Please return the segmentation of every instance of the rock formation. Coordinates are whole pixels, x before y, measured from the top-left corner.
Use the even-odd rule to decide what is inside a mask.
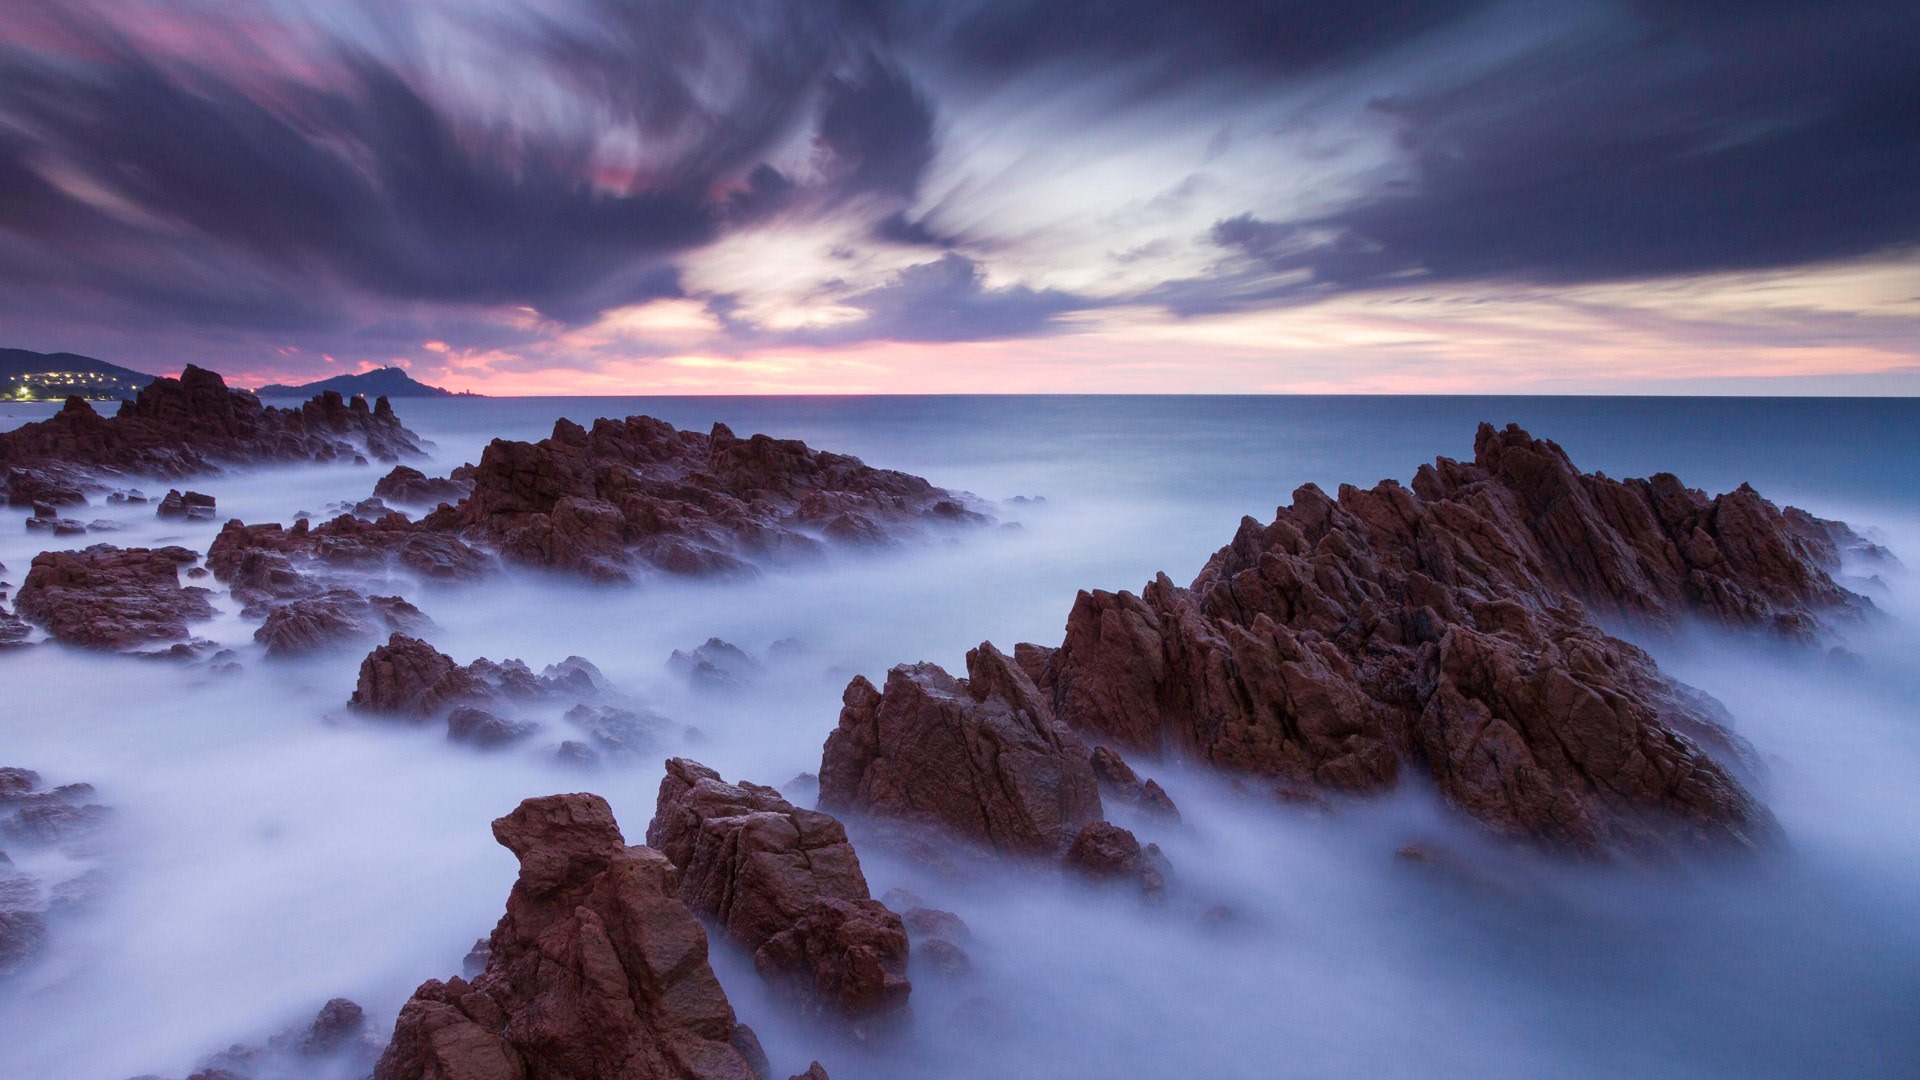
[[[60,916],[85,909],[103,890],[104,871],[97,866],[74,874],[71,868],[95,857],[82,842],[94,835],[112,817],[109,808],[90,801],[96,795],[91,784],[77,783],[46,789],[40,775],[29,768],[0,767],[0,843],[19,851],[23,848],[61,847],[66,855],[68,877],[51,882],[23,871],[0,849],[0,978],[28,965],[42,953]]]
[[[819,554],[827,544],[882,545],[922,534],[929,528],[978,524],[988,519],[970,508],[968,497],[938,489],[917,476],[869,467],[854,458],[760,435],[739,440],[722,424],[706,434],[679,430],[655,418],[598,419],[590,430],[563,418],[548,438],[535,443],[494,440],[471,475],[471,495],[424,518],[424,528],[455,532],[518,563],[582,574],[596,580],[625,581],[642,569],[680,575],[749,574],[758,564],[779,564]]]
[[[930,662],[891,669],[883,691],[859,676],[847,687],[838,726],[826,741],[820,776],[820,804],[824,809],[855,811],[908,823],[939,826],[1004,853],[1051,856],[1064,850],[1083,826],[1101,817],[1100,800],[1088,752],[1078,736],[1057,721],[1048,703],[1025,673],[994,646],[985,644],[967,654],[968,678],[958,680]]]
[[[520,859],[520,875],[509,896],[506,913],[491,935],[485,971],[470,982],[462,977],[424,983],[399,1014],[393,1039],[373,1073],[378,1080],[762,1080],[764,1057],[750,1031],[739,1023],[707,959],[708,939],[699,921],[677,897],[679,875],[667,857],[646,847],[627,847],[606,803],[597,796],[580,794],[530,799],[493,824],[496,838]]]
[[[364,398],[343,399],[336,393],[322,394],[294,409],[265,406],[254,395],[228,389],[219,375],[189,364],[179,378],[156,378],[108,419],[81,398],[69,398],[63,410],[51,418],[0,435],[0,469],[19,471],[8,480],[9,500],[19,506],[35,501],[84,501],[83,487],[100,483],[103,476],[127,474],[179,477],[220,471],[221,467],[274,462],[345,461],[364,456],[387,462],[422,453],[417,439],[402,425],[384,397],[369,407]]]
[[[399,464],[377,482],[373,491],[375,497],[394,504],[429,507],[435,507],[443,503],[457,503],[471,493],[473,486],[469,469],[456,470],[453,476],[445,478],[430,477],[418,469]]]
[[[1736,780],[1743,754],[1717,703],[1662,676],[1647,653],[1598,629],[1594,612],[1667,631],[1689,618],[1803,639],[1829,620],[1855,618],[1868,604],[1835,584],[1837,524],[1784,514],[1746,487],[1710,500],[1665,474],[1643,481],[1579,474],[1555,444],[1482,425],[1471,465],[1445,460],[1420,470],[1410,490],[1390,481],[1369,490],[1342,487],[1336,500],[1307,485],[1269,526],[1248,520],[1187,589],[1161,576],[1141,593],[1080,593],[1057,652],[1025,646],[1019,653],[1061,721],[1124,749],[1180,755],[1287,784],[1366,793],[1392,788],[1409,765],[1429,773],[1443,796],[1496,832],[1587,853],[1765,845],[1776,832],[1771,816]]]
[[[646,840],[681,869],[680,898],[714,922],[755,958],[756,967],[775,987],[794,991],[804,1006],[824,1005],[857,1022],[904,1008],[911,988],[906,976],[908,941],[900,917],[871,896],[857,856],[840,822],[827,814],[794,807],[774,789],[749,783],[727,784],[714,771],[690,760],[669,759]]]
[[[36,556],[15,599],[16,612],[60,641],[97,649],[120,649],[142,644],[187,639],[190,622],[213,618],[208,589],[180,584],[179,567],[198,561],[196,553],[181,547],[123,549],[103,544],[76,551],[47,551]]]

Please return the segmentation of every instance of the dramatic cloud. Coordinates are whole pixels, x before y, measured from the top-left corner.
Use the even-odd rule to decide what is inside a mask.
[[[236,370],[314,374],[341,363],[470,361],[474,372],[585,372],[682,349],[745,359],[767,349],[1051,341],[1057,355],[1120,311],[1168,327],[1301,309],[1425,287],[1497,297],[1524,289],[1828,267],[1844,259],[1911,277],[1920,230],[1920,10],[1911,3],[1661,0],[1617,4],[1386,0],[1158,3],[1147,0],[627,0],[218,3],[214,0],[15,0],[0,53],[0,310],[20,346],[99,349],[139,367],[215,357]]]

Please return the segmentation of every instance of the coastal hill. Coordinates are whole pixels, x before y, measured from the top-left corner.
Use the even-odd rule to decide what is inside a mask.
[[[19,401],[63,400],[71,396],[97,400],[129,399],[156,377],[95,358],[71,353],[40,353],[22,349],[0,348],[0,398]]]
[[[255,392],[259,397],[291,397],[306,398],[329,391],[335,391],[345,396],[432,397],[481,396],[469,393],[458,393],[416,381],[399,367],[383,367],[365,373],[341,375],[302,385],[270,384],[258,388]]]

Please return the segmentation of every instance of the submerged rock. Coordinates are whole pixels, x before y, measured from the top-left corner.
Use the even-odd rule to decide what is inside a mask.
[[[432,507],[445,503],[457,503],[471,492],[473,486],[470,479],[429,477],[420,470],[401,464],[393,469],[376,483],[373,493],[375,497],[395,504]]]
[[[189,623],[214,617],[208,589],[180,585],[179,568],[197,560],[197,554],[182,547],[124,549],[102,544],[79,551],[47,551],[36,556],[14,602],[18,614],[46,629],[57,640],[96,649],[118,649],[155,642],[175,641],[189,636]]]
[[[1005,853],[1051,856],[1064,850],[1083,826],[1102,817],[1100,800],[1087,749],[1078,736],[1061,724],[1027,675],[991,644],[984,644],[967,654],[968,679],[956,679],[930,662],[893,668],[882,691],[860,676],[847,687],[838,726],[826,741],[820,775],[820,803],[824,809],[854,811],[910,823],[938,826]]]
[[[462,977],[424,983],[401,1011],[391,1042],[374,1071],[374,1080],[512,1080],[516,1078],[682,1078],[686,1080],[761,1080],[742,1045],[764,1060],[750,1031],[740,1025],[707,959],[707,939],[699,921],[677,897],[678,873],[665,855],[646,847],[627,847],[604,799],[580,793],[531,799],[494,824],[495,837],[520,859],[520,874],[491,938],[485,970],[470,982]]]
[[[810,1007],[818,1002],[857,1022],[904,1009],[911,989],[906,974],[909,943],[899,915],[872,899],[857,856],[841,824],[828,814],[794,807],[774,789],[749,783],[727,784],[714,771],[687,759],[669,759],[647,841],[681,868],[680,896],[691,908],[712,919],[755,958],[756,969],[778,988],[795,992]]]

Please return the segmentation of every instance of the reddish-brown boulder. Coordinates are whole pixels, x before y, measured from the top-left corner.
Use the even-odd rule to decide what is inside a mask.
[[[461,977],[424,983],[399,1014],[392,1041],[374,1071],[376,1080],[761,1080],[742,1045],[757,1052],[757,1042],[737,1019],[707,959],[707,937],[699,921],[677,897],[677,871],[665,856],[646,847],[627,847],[605,801],[594,795],[576,794],[530,799],[494,824],[495,836],[520,859],[521,868],[504,916],[491,936],[486,970],[470,982]]]
[[[395,631],[387,643],[374,649],[362,662],[357,684],[348,704],[361,711],[417,719],[430,718],[449,706],[465,701],[488,700],[494,696],[493,688],[483,679],[425,642]]]
[[[457,503],[471,492],[473,486],[470,479],[429,477],[421,471],[410,466],[400,465],[393,469],[376,483],[373,493],[375,497],[395,504],[432,507],[445,503]]]
[[[176,641],[189,636],[189,623],[213,618],[208,589],[180,585],[179,568],[196,560],[198,555],[184,548],[141,549],[96,545],[83,550],[43,552],[35,557],[14,602],[18,614],[46,629],[57,640],[96,649],[119,649],[152,642]]]
[[[956,679],[930,662],[891,669],[883,692],[859,676],[845,690],[839,724],[825,744],[820,779],[820,803],[825,809],[854,811],[907,822],[942,827],[1003,852],[1046,856],[1062,851],[1082,826],[1101,817],[1100,799],[1085,744],[1058,720],[1030,679],[1011,660],[988,643],[967,654],[968,679]]]
[[[1866,602],[1833,584],[1836,557],[1748,488],[1711,500],[1665,476],[1625,483],[1576,473],[1556,445],[1483,425],[1474,465],[1445,461],[1421,469],[1411,490],[1388,481],[1369,491],[1343,486],[1336,500],[1307,485],[1269,526],[1249,520],[1185,590],[1161,576],[1140,593],[1080,593],[1059,650],[1022,653],[1062,720],[1129,750],[1177,754],[1301,787],[1372,793],[1394,786],[1406,762],[1430,773],[1444,797],[1498,833],[1588,853],[1761,846],[1776,833],[1771,816],[1734,778],[1747,756],[1716,703],[1665,678],[1644,651],[1601,632],[1589,618],[1593,609],[1663,630],[1689,617],[1801,636],[1823,621],[1866,611]]]
[[[418,633],[430,624],[417,607],[398,596],[365,596],[351,589],[337,588],[273,605],[253,638],[265,646],[267,657],[286,657],[333,651],[395,632]]]
[[[905,1006],[911,988],[906,976],[908,941],[899,916],[872,899],[857,856],[840,823],[828,814],[794,807],[774,789],[749,783],[727,784],[715,772],[693,761],[669,759],[647,841],[681,868],[680,896],[690,907],[713,920],[755,958],[758,970],[778,988],[803,990],[802,1004],[824,1003],[854,1021],[885,1015]]]

